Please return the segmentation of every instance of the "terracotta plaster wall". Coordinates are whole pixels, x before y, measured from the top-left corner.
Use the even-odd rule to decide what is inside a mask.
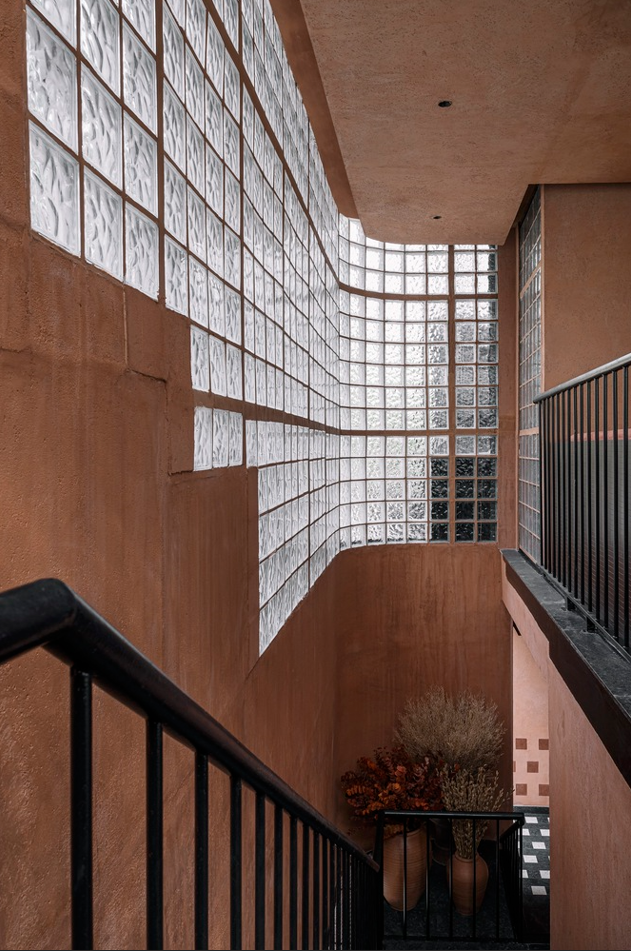
[[[514,802],[516,806],[549,806],[549,741],[547,680],[542,675],[524,639],[514,627],[513,632],[513,780],[515,787]]]
[[[631,351],[631,320],[629,316],[629,303],[631,299],[631,232],[629,228],[631,213],[631,184],[608,184],[604,185],[583,185],[543,186],[543,388],[548,389],[621,356]]]

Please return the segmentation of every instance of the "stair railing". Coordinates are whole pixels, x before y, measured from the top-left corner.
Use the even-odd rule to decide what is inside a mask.
[[[73,949],[93,948],[93,785],[92,688],[94,683],[146,719],[146,864],[147,886],[146,922],[147,948],[160,949],[164,944],[164,852],[163,737],[168,733],[193,751],[195,764],[194,923],[196,950],[209,948],[209,763],[228,774],[230,785],[229,833],[230,837],[230,949],[244,948],[243,912],[253,912],[255,949],[270,947],[265,936],[273,932],[273,949],[299,947],[335,949],[376,949],[381,947],[381,895],[378,865],[289,787],[78,596],[61,581],[46,578],[0,594],[0,664],[41,646],[70,667],[70,900]],[[243,830],[243,793],[248,787],[255,796],[254,854],[246,857]],[[244,875],[253,869],[254,909],[243,909]],[[273,811],[273,862],[266,855],[267,804]]]

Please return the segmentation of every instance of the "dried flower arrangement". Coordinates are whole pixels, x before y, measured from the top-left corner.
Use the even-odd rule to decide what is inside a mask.
[[[357,761],[357,769],[346,772],[340,779],[348,803],[354,813],[354,820],[365,825],[373,824],[377,820],[379,813],[385,810],[442,810],[440,764],[428,756],[422,757],[418,763],[414,761],[401,745],[390,749],[381,747],[375,750],[373,757],[360,757]],[[401,824],[390,823],[384,827],[384,836],[389,837],[403,830]],[[413,828],[413,823],[408,823],[408,828]]]
[[[453,698],[446,694],[444,688],[436,686],[429,689],[418,699],[410,700],[399,718],[399,727],[394,739],[403,745],[412,759],[421,761],[426,754],[451,766],[473,771],[479,768],[494,769],[498,765],[505,729],[500,719],[496,705],[492,702],[468,692],[464,692]]]
[[[442,772],[442,791],[444,806],[447,811],[476,812],[497,812],[510,795],[510,791],[498,789],[499,776],[498,772],[479,767],[473,770],[446,767]],[[488,821],[477,820],[475,824],[475,845],[473,833],[473,820],[467,819],[458,820],[453,819],[453,836],[457,855],[464,859],[473,859],[488,826]]]

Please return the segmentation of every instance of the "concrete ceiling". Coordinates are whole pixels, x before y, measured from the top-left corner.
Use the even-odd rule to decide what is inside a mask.
[[[504,243],[529,183],[631,182],[631,0],[299,0],[272,0],[327,166],[338,203],[348,213],[355,208],[369,237],[403,242]],[[439,100],[452,100],[451,108],[438,108]]]

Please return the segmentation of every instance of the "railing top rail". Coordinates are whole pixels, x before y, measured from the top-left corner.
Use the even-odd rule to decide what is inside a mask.
[[[437,811],[415,810],[384,810],[381,814],[385,817],[390,817],[411,818],[422,817],[428,819],[438,818],[447,819],[492,819],[516,821],[521,825],[525,824],[525,813],[520,811],[514,812],[502,812],[494,811],[490,812],[476,811],[449,811],[445,810]]]
[[[626,366],[631,366],[631,352],[622,357],[596,368],[542,393],[533,398],[533,403],[537,404],[558,394],[574,387],[580,384],[591,381],[615,370],[623,368]]]
[[[57,579],[43,579],[0,594],[0,664],[40,646],[45,648],[66,663],[77,666],[94,677],[99,686],[142,715],[156,720],[181,741],[206,755],[218,766],[239,777],[247,784],[375,869],[379,868],[353,841],[336,828],[253,754],[66,585]]]

